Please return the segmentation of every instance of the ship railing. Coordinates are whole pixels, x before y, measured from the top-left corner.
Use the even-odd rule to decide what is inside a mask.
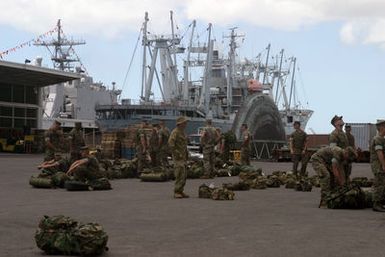
[[[273,151],[279,149],[288,143],[284,140],[252,140],[252,145],[254,152],[254,156],[255,156],[257,160],[265,159],[269,159],[269,160],[273,159]]]

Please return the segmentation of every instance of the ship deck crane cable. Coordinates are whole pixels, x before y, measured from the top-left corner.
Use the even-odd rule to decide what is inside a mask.
[[[134,49],[133,53],[131,57],[129,65],[124,78],[122,85],[122,93],[123,91],[127,81],[128,75],[131,69],[136,52],[140,41],[143,29],[143,27],[142,27],[139,32],[139,33]],[[120,95],[119,98],[120,100]]]

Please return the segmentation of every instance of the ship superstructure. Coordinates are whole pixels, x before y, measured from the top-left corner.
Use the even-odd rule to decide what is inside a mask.
[[[116,90],[113,82],[112,89],[108,89],[103,83],[99,83],[94,82],[92,77],[88,75],[84,66],[75,51],[74,46],[85,44],[85,41],[80,41],[68,40],[63,32],[60,19],[58,21],[56,30],[57,32],[56,38],[50,41],[34,42],[38,46],[45,46],[50,52],[54,68],[65,71],[78,73],[82,75],[81,79],[66,83],[56,84],[43,89],[43,116],[42,129],[47,129],[51,126],[53,119],[58,119],[62,121],[62,125],[66,127],[73,127],[75,122],[81,122],[84,128],[98,128],[95,120],[96,114],[95,109],[96,105],[103,104],[108,104],[110,105],[117,104],[117,98],[122,91]],[[41,65],[42,59],[38,58],[35,65]]]

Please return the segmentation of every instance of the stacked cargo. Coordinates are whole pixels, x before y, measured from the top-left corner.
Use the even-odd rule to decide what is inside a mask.
[[[130,160],[134,158],[136,153],[135,146],[136,148],[136,141],[137,131],[140,127],[140,125],[132,125],[134,126],[129,126],[129,127],[122,130],[125,136],[121,144],[121,157]]]
[[[102,140],[101,144],[102,150],[102,154],[103,158],[111,159],[120,158],[121,156],[121,142],[124,137],[124,133],[120,132],[107,132],[102,134]]]

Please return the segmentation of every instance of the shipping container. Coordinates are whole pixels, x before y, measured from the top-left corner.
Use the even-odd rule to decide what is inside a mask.
[[[349,123],[345,124],[351,126],[351,132],[355,139],[355,146],[358,150],[359,147],[362,151],[369,151],[371,138],[372,139],[377,133],[377,132],[375,124],[369,123]]]

